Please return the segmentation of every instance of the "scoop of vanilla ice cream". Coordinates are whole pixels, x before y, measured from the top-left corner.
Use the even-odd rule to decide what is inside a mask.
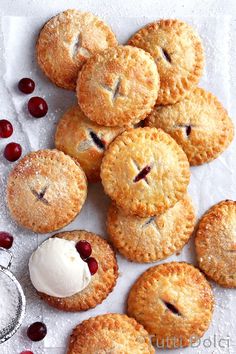
[[[31,256],[29,262],[29,270],[32,283],[37,290],[48,295],[62,298],[71,296],[83,290],[88,285],[91,280],[91,275],[87,263],[83,261],[76,249],[75,244],[76,242],[54,237],[56,238],[50,238],[41,244]]]

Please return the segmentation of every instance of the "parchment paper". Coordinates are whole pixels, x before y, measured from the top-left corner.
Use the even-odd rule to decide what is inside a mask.
[[[12,141],[22,143],[24,154],[32,150],[44,148],[50,148],[54,146],[53,140],[56,123],[62,114],[71,104],[76,102],[74,93],[60,89],[50,83],[37,67],[34,55],[35,42],[39,31],[45,21],[39,17],[1,17],[0,48],[0,118],[10,119],[14,125],[14,135],[7,140],[0,140],[0,146],[1,154],[6,143]],[[125,312],[126,300],[129,289],[135,280],[143,271],[151,266],[128,262],[123,258],[118,256],[120,275],[118,282],[114,290],[105,301],[94,309],[86,312],[72,314],[60,312],[47,306],[38,297],[29,280],[27,264],[32,251],[50,235],[40,235],[34,234],[19,227],[10,219],[5,201],[5,189],[7,175],[14,164],[10,164],[0,157],[0,229],[10,232],[15,236],[13,251],[14,255],[12,270],[22,284],[27,298],[27,314],[22,327],[12,339],[0,346],[0,353],[7,354],[19,353],[26,349],[32,349],[35,354],[58,354],[65,353],[67,339],[73,327],[78,323],[92,316],[109,312]],[[230,109],[231,100],[230,93],[230,64],[233,59],[230,55],[230,30],[231,21],[230,17],[223,16],[218,18],[214,17],[182,18],[195,26],[202,38],[206,54],[206,66],[201,85],[217,95],[226,108]],[[194,202],[198,217],[213,204],[223,199],[236,199],[236,185],[235,174],[236,170],[235,143],[233,143],[227,151],[216,160],[211,163],[199,167],[191,168],[192,175],[189,190]],[[224,290],[213,284],[214,292],[216,296],[216,307],[212,324],[204,338],[208,340],[204,345],[201,341],[200,347],[166,352],[171,353],[236,353],[234,334],[236,333],[233,309],[236,309],[233,290]],[[65,230],[86,229],[107,237],[105,227],[105,218],[109,200],[104,194],[101,184],[90,185],[88,199],[81,213]],[[41,119],[33,119],[28,115],[26,107],[29,96],[20,93],[17,89],[17,82],[23,77],[32,77],[36,83],[36,91],[32,94],[45,97],[49,105],[49,112],[47,116]],[[109,10],[103,17],[112,27],[121,43],[125,42],[135,31],[147,23],[158,18],[158,13],[148,18],[109,17]],[[45,322],[48,328],[48,334],[42,342],[32,343],[26,338],[26,329],[29,324],[40,319]],[[194,249],[191,241],[178,256],[172,256],[163,262],[168,262],[172,260],[195,262]],[[230,340],[230,347],[220,348],[219,342],[221,338]],[[208,349],[210,339],[212,343]]]

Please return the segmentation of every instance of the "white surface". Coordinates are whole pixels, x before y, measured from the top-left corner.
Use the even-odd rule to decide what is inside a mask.
[[[50,83],[39,70],[34,60],[34,45],[37,34],[46,19],[65,8],[73,7],[94,12],[104,18],[112,27],[121,42],[125,42],[132,33],[146,23],[160,17],[179,17],[187,20],[195,26],[202,37],[206,52],[206,68],[202,84],[218,96],[233,117],[236,113],[236,109],[231,105],[232,99],[236,93],[236,69],[235,65],[236,49],[236,22],[234,17],[235,5],[230,1],[153,1],[81,1],[18,1],[0,0],[0,10],[5,15],[25,15],[31,17],[4,18],[2,22],[2,33],[0,33],[0,89],[1,105],[0,115],[13,121],[15,129],[14,135],[8,141],[18,141],[23,145],[24,153],[35,149],[53,146],[53,134],[56,122],[62,113],[75,99],[74,94],[57,88]],[[30,283],[27,268],[28,259],[33,250],[47,237],[33,234],[20,228],[10,220],[5,204],[4,194],[7,174],[12,166],[0,157],[0,229],[11,232],[15,235],[13,270],[24,287],[28,302],[26,318],[21,329],[11,340],[0,346],[0,354],[17,354],[23,350],[32,348],[35,354],[64,354],[67,337],[74,325],[86,318],[108,312],[125,312],[125,302],[130,287],[139,274],[150,266],[131,263],[118,256],[120,277],[113,293],[100,305],[88,312],[71,314],[63,313],[50,308],[40,301]],[[224,155],[212,163],[192,169],[192,176],[189,191],[193,198],[199,216],[211,205],[222,199],[236,199],[236,161],[234,157],[235,141]],[[226,290],[213,286],[216,297],[216,308],[212,325],[204,338],[216,339],[216,349],[213,345],[208,349],[203,346],[193,349],[184,349],[182,353],[236,353],[235,340],[236,326],[234,315],[236,307],[234,290]],[[108,203],[107,197],[103,193],[102,188],[99,184],[90,186],[88,200],[79,217],[65,229],[71,230],[77,228],[91,230],[105,236],[105,215]],[[45,118],[37,120],[28,117],[25,107],[28,97],[16,91],[16,83],[24,76],[31,76],[35,81],[37,86],[34,94],[45,96],[49,105],[49,114]],[[31,343],[25,335],[27,325],[41,318],[47,324],[48,334],[43,342]],[[170,257],[168,261],[172,259],[194,261],[194,251],[191,244],[186,246],[180,256]],[[219,338],[230,338],[230,348],[225,349],[219,348]],[[6,141],[0,141],[0,151],[4,148]],[[177,351],[168,351],[168,353],[177,353]]]

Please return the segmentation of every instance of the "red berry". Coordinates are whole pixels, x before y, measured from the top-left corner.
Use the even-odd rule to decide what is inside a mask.
[[[27,94],[29,94],[33,92],[35,88],[35,84],[33,80],[29,78],[23,78],[19,81],[18,86],[19,90],[24,93]]]
[[[10,249],[12,247],[13,241],[13,236],[10,234],[6,232],[1,232],[0,230],[0,247],[2,247],[6,249]]]
[[[91,257],[90,256],[87,260],[86,258],[86,261],[88,265],[91,275],[93,275],[97,272],[98,268],[98,263],[95,258]]]
[[[47,328],[45,324],[41,322],[35,322],[28,327],[27,334],[30,340],[31,339],[33,341],[40,341],[46,336],[47,332]]]
[[[4,156],[8,161],[13,162],[17,160],[21,157],[22,152],[22,148],[20,144],[12,142],[8,144],[7,144],[4,150]]]
[[[21,145],[13,142],[8,144],[7,144],[4,150],[4,156],[8,161],[13,162],[17,160],[21,157],[22,151]]]
[[[48,106],[46,102],[43,98],[35,96],[35,97],[30,98],[30,99],[28,102],[28,108],[29,112],[33,117],[40,118],[46,115],[48,111]]]
[[[0,137],[2,138],[6,138],[10,137],[13,133],[13,127],[11,123],[7,120],[0,120]]]
[[[92,248],[89,242],[85,241],[86,240],[81,240],[76,243],[76,248],[79,253],[81,257],[81,258],[85,259],[89,257],[90,256],[92,252]]]
[[[19,354],[35,354],[31,351],[24,351]]]

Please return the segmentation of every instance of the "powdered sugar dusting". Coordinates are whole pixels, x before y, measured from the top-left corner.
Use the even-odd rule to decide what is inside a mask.
[[[6,60],[0,63],[1,78],[7,70],[4,82],[0,82],[0,95],[5,98],[7,104],[2,107],[1,114],[13,121],[15,129],[13,139],[22,144],[25,155],[30,150],[54,147],[53,139],[57,121],[65,110],[76,102],[75,93],[59,89],[49,82],[39,70],[33,58],[35,40],[39,29],[46,19],[32,18],[7,18],[4,23],[3,30],[5,38],[5,48]],[[10,219],[5,200],[6,178],[13,165],[6,162],[0,157],[0,228],[11,233],[15,236],[13,252],[16,256],[13,262],[13,269],[24,288],[28,302],[27,313],[24,324],[18,333],[8,342],[0,346],[4,354],[18,353],[23,350],[30,349],[36,354],[59,354],[64,353],[68,337],[73,327],[79,322],[89,317],[108,312],[126,312],[125,302],[129,289],[139,274],[151,266],[131,263],[118,256],[120,271],[123,277],[119,277],[116,288],[102,304],[87,312],[78,314],[63,313],[49,307],[40,301],[30,283],[27,264],[29,257],[38,244],[42,242],[46,236],[38,236],[20,228]],[[206,53],[206,69],[201,85],[216,94],[228,109],[230,101],[230,79],[228,63],[230,56],[228,45],[229,33],[229,18],[222,16],[218,18],[213,17],[217,10],[212,8],[211,17],[204,17],[182,18],[196,27],[202,37]],[[235,147],[232,147],[217,160],[209,164],[192,169],[190,192],[199,216],[211,205],[223,199],[230,198],[236,198],[236,182],[232,168],[236,171],[235,152]],[[178,354],[226,353],[232,354],[236,353],[233,335],[236,331],[232,313],[235,308],[235,303],[233,291],[220,288],[213,284],[216,301],[213,323],[203,338],[214,340],[214,335],[217,335],[216,346],[207,347],[202,343],[194,349],[178,350]],[[175,7],[172,2],[168,2],[168,7],[161,9],[155,1],[156,11],[151,12],[145,1],[139,8],[132,0],[132,9],[120,10],[115,2],[99,10],[99,15],[109,22],[121,42],[125,42],[135,31],[145,24],[160,17],[179,17],[179,13],[187,13],[183,6],[177,16]],[[79,217],[65,229],[67,230],[80,229],[85,229],[105,235],[105,217],[108,201],[103,192],[101,185],[89,186],[89,198]],[[26,108],[27,97],[19,93],[15,88],[16,81],[25,76],[30,76],[38,84],[35,94],[44,97],[49,105],[49,112],[45,118],[36,120],[29,117]],[[43,320],[48,328],[48,334],[43,342],[31,344],[25,334],[27,325],[37,320]],[[174,260],[195,262],[194,248],[191,242],[186,246],[178,257],[173,256],[164,262]],[[219,348],[219,339],[226,339],[230,336],[230,348]],[[131,15],[135,13],[143,14],[148,13],[152,16],[135,18]],[[4,146],[5,142],[0,141],[0,151]],[[176,351],[168,351],[168,354],[176,354]],[[194,14],[199,6],[195,6]],[[11,50],[15,48],[13,57]],[[86,10],[93,11],[93,7]],[[58,7],[54,12],[59,12]]]

